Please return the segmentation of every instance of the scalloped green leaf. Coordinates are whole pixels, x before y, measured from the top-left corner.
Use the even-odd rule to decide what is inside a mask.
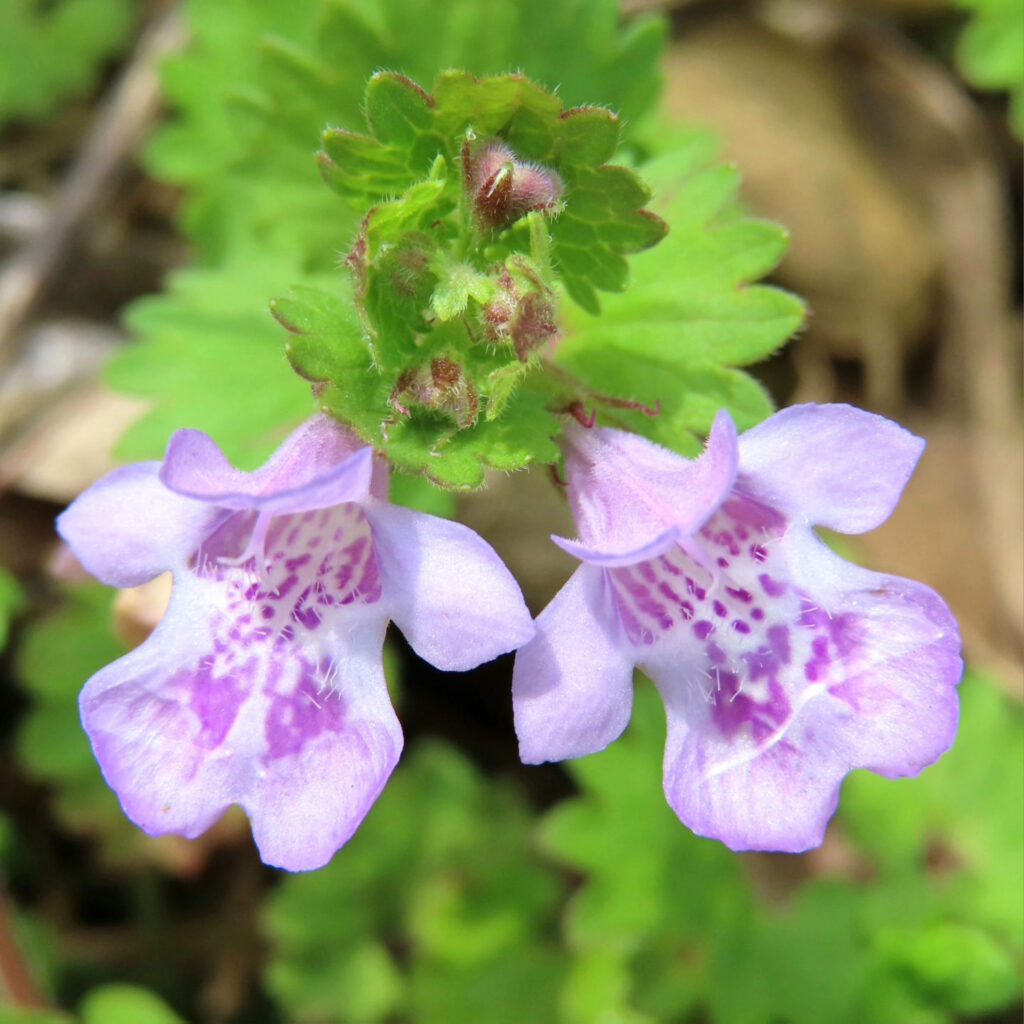
[[[379,139],[392,141],[400,145],[412,147],[422,135],[436,132],[434,102],[425,91],[409,78],[394,72],[379,72],[372,76],[367,86],[365,96],[365,110],[367,123],[373,135]]]
[[[212,433],[235,463],[251,469],[310,408],[302,384],[286,371],[279,333],[265,312],[265,301],[295,283],[318,283],[309,276],[337,272],[337,255],[350,249],[362,211],[382,198],[350,178],[352,208],[325,188],[309,149],[324,127],[362,123],[365,82],[376,68],[397,68],[413,79],[431,82],[440,67],[465,67],[476,75],[499,74],[515,68],[556,88],[566,104],[599,102],[621,112],[628,131],[653,102],[660,75],[657,64],[664,41],[664,20],[650,16],[623,23],[616,0],[498,0],[481,19],[478,0],[445,0],[412,9],[402,0],[310,0],[224,0],[215,4],[192,2],[185,6],[189,39],[186,51],[169,59],[162,70],[165,94],[174,115],[161,125],[146,154],[153,175],[187,187],[181,223],[201,264],[173,281],[162,297],[146,299],[127,317],[140,342],[116,358],[108,378],[113,387],[150,398],[153,409],[132,429],[119,450],[127,458],[158,458],[174,429],[190,424]],[[343,162],[352,150],[360,160],[378,161],[377,176],[392,175],[387,200],[417,180],[374,141],[373,136],[329,130],[324,149]],[[590,160],[607,151],[613,125],[606,115],[588,114],[596,142],[583,144],[580,128],[567,118],[566,145]],[[392,76],[378,82],[399,114],[388,130],[408,134],[405,124],[424,127],[423,112]],[[292,355],[310,367],[318,349],[297,355],[302,342],[292,335]],[[436,143],[416,171],[423,178],[437,152]],[[228,409],[222,399],[228,394],[246,396]],[[374,124],[382,116],[374,96]]]
[[[273,300],[269,306],[272,314],[291,336],[286,343],[285,352],[294,370],[309,382],[322,382],[344,377],[362,380],[370,367],[370,356],[365,328],[356,312],[352,302],[350,289],[341,286],[335,293],[309,286],[295,286],[282,298]]]
[[[614,112],[606,108],[593,106],[580,106],[565,111],[560,115],[562,123],[561,144],[561,157],[569,165],[596,167],[610,161],[618,146],[621,130],[620,119]]]
[[[127,313],[127,324],[147,341],[121,350],[106,366],[105,379],[111,387],[152,400],[152,408],[127,431],[117,450],[124,459],[161,458],[170,434],[182,427],[200,428],[214,437],[234,464],[250,470],[261,464],[293,427],[309,415],[313,407],[306,384],[289,372],[280,329],[267,309],[267,297],[281,290],[281,284],[300,276],[288,260],[258,262],[255,258],[213,270],[191,269],[173,274],[169,293],[136,301]]]
[[[318,158],[327,183],[349,200],[371,201],[412,187],[433,160],[455,161],[467,132],[477,139],[501,138],[520,159],[538,162],[556,171],[565,183],[564,208],[551,224],[555,262],[569,294],[593,313],[599,311],[595,291],[623,291],[630,273],[623,254],[640,252],[661,241],[666,227],[659,217],[642,209],[651,193],[629,168],[604,165],[618,147],[619,119],[603,108],[587,107],[564,111],[560,99],[520,74],[479,78],[466,71],[445,71],[436,77],[431,95],[405,76],[390,72],[377,72],[367,86],[365,108],[370,137],[332,128],[323,135],[324,148]]]
[[[630,428],[687,453],[692,452],[692,433],[705,434],[718,407],[728,407],[742,424],[751,425],[770,411],[762,390],[733,368],[755,362],[779,349],[803,321],[804,309],[799,299],[779,289],[751,283],[774,268],[786,248],[787,236],[782,227],[743,216],[736,206],[737,174],[732,168],[708,166],[709,152],[702,138],[694,136],[641,168],[653,194],[650,208],[664,219],[669,231],[663,243],[630,259],[630,287],[622,294],[605,296],[601,317],[568,311],[569,331],[555,354],[556,361],[596,392],[652,406],[659,401],[665,417],[645,417],[597,403],[594,407],[602,420],[626,420]],[[586,233],[579,233],[580,259],[592,260],[596,257],[584,245]]]
[[[591,346],[574,347],[570,338],[559,352],[559,364],[569,370],[594,395],[611,396],[640,407],[616,406],[584,393],[582,400],[605,419],[689,456],[699,455],[708,425],[721,408],[729,409],[740,431],[753,427],[772,413],[772,403],[764,388],[752,377],[738,370],[711,363],[680,364],[636,355],[617,345],[595,348]]]

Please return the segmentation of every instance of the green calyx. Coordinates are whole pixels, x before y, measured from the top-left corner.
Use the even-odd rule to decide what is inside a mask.
[[[275,316],[292,333],[286,351],[294,370],[310,381],[323,408],[347,424],[402,470],[422,473],[448,489],[479,487],[485,466],[509,471],[556,458],[557,413],[579,397],[547,369],[546,353],[564,330],[563,305],[567,297],[593,316],[600,313],[597,292],[622,292],[628,283],[627,255],[654,246],[668,231],[663,220],[643,208],[651,193],[632,170],[607,164],[619,143],[619,119],[603,107],[564,109],[556,96],[518,74],[484,79],[451,70],[438,76],[431,96],[403,75],[383,71],[370,78],[366,92],[367,135],[329,127],[317,158],[326,182],[350,205],[366,213],[344,260],[348,272],[330,292],[306,286],[271,304]]]

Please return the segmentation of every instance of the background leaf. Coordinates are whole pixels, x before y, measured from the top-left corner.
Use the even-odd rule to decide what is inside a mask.
[[[957,57],[962,72],[969,82],[979,88],[994,90],[1007,90],[1010,94],[1010,123],[1018,139],[1024,138],[1024,6],[1014,0],[957,0],[958,4],[970,12],[970,17],[959,39]]]
[[[422,1024],[477,1020],[502,1022],[553,1021],[557,987],[564,974],[565,958],[548,936],[560,889],[557,876],[530,849],[530,817],[519,796],[505,785],[484,779],[458,752],[436,742],[420,744],[403,762],[355,838],[319,873],[285,877],[268,905],[264,927],[273,945],[268,983],[291,1020],[329,1022],[386,1021],[401,1011]]]
[[[44,4],[31,0],[5,0],[0,6],[0,125],[14,118],[39,119],[48,115],[64,100],[91,87],[98,78],[103,62],[123,48],[136,19],[138,0],[57,0]]]
[[[540,831],[544,849],[585,876],[568,909],[567,938],[576,965],[603,963],[605,999],[609,1014],[645,1013],[655,1020],[677,1019],[701,1009],[712,1021],[733,1024],[844,1022],[951,1022],[959,1014],[985,1014],[1014,1003],[1021,952],[1019,851],[1024,847],[1024,804],[1017,784],[994,784],[995,776],[1006,779],[1002,757],[1019,764],[1020,712],[983,679],[971,675],[963,684],[963,726],[954,750],[916,779],[894,782],[860,771],[846,781],[841,809],[828,838],[857,870],[831,877],[811,872],[789,889],[769,894],[758,890],[763,864],[787,861],[798,879],[800,861],[811,863],[820,855],[734,855],[717,843],[696,838],[679,823],[664,802],[659,781],[665,718],[651,686],[638,687],[633,720],[625,736],[600,754],[570,763],[582,795],[548,812]],[[949,852],[939,869],[931,867],[938,844]],[[572,983],[565,991],[570,1006],[582,997]],[[1000,761],[984,756],[984,749],[1000,750]]]

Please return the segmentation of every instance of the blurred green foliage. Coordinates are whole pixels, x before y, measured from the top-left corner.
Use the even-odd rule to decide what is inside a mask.
[[[15,118],[40,119],[47,116],[63,101],[90,88],[98,77],[103,62],[118,52],[126,42],[135,21],[138,0],[55,0],[45,3],[34,0],[5,0],[0,5],[0,126]]]
[[[174,1013],[156,996],[143,988],[127,985],[107,985],[91,990],[82,1002],[76,1015],[46,1010],[6,1009],[0,1006],[0,1024],[183,1024],[182,1019]]]
[[[766,1021],[901,1024],[952,1021],[957,1014],[989,1012],[1011,1004],[1018,996],[1020,954],[1020,853],[1024,846],[1024,804],[1020,790],[1021,713],[987,681],[971,675],[963,685],[963,725],[955,749],[918,779],[893,782],[859,771],[845,783],[841,808],[823,852],[802,857],[736,855],[683,829],[664,803],[659,783],[664,716],[650,687],[638,691],[633,723],[625,737],[602,754],[572,763],[571,770],[584,795],[553,810],[542,824],[544,847],[563,862],[586,873],[587,881],[574,897],[566,920],[569,945],[585,956],[611,958],[632,982],[633,1007],[654,1021],[669,1020],[700,1006],[717,1022],[761,1024]],[[758,880],[785,873],[783,861],[807,877],[778,892],[759,891]]]
[[[970,12],[970,17],[960,37],[957,53],[958,64],[969,82],[979,88],[993,90],[1007,90],[1010,94],[1010,123],[1018,138],[1024,138],[1024,4],[1017,0],[957,0],[958,4]]]
[[[18,648],[16,662],[17,677],[31,702],[17,737],[17,756],[28,775],[51,786],[55,812],[71,830],[94,837],[111,860],[123,860],[145,837],[127,821],[113,792],[108,789],[96,766],[88,740],[81,727],[78,710],[78,693],[89,676],[126,652],[125,646],[112,633],[112,590],[98,584],[69,588],[56,610],[31,626]]]
[[[520,795],[507,784],[483,778],[475,766],[451,748],[433,742],[421,744],[401,765],[354,840],[325,868],[317,873],[287,877],[272,895],[266,910],[266,931],[273,947],[267,978],[271,990],[293,1021],[384,1022],[398,1014],[424,1024],[485,1020],[494,1024],[554,1021],[557,992],[566,973],[567,957],[556,940],[555,921],[563,890],[559,873],[542,861],[530,843],[533,820]]]
[[[357,211],[366,212],[351,254],[354,289],[343,279],[327,292],[298,287],[271,308],[292,335],[286,350],[296,372],[317,385],[318,401],[397,466],[454,489],[481,486],[484,466],[507,471],[557,459],[558,421],[550,411],[534,348],[549,340],[555,328],[533,330],[528,349],[492,338],[484,344],[487,304],[496,301],[507,281],[518,305],[523,290],[553,318],[556,276],[575,299],[597,311],[597,290],[623,290],[629,273],[625,254],[647,249],[662,238],[666,224],[642,209],[651,193],[629,168],[605,165],[618,147],[620,120],[603,107],[564,109],[560,98],[521,76],[476,77],[454,69],[436,76],[429,96],[420,85],[392,72],[376,72],[366,86],[364,135],[344,127],[324,130],[318,161],[328,184]],[[555,170],[564,186],[565,209],[551,222],[537,210],[504,231],[481,230],[469,209],[470,140],[500,138],[517,157]],[[457,389],[428,399],[430,412],[420,409],[411,383],[413,414],[397,415],[393,395],[418,374],[429,374],[439,359],[458,374]],[[504,313],[512,321],[511,300]]]
[[[11,622],[24,608],[24,599],[22,591],[16,579],[8,572],[0,568],[0,653],[5,649],[9,637]]]
[[[1024,803],[1020,789],[1021,713],[990,681],[971,674],[963,685],[963,726],[956,748],[918,779],[894,782],[860,771],[847,780],[842,807],[823,851],[799,857],[737,854],[688,832],[667,807],[660,788],[664,716],[652,687],[641,686],[628,734],[604,752],[569,764],[581,795],[549,810],[540,823],[536,847],[530,815],[506,784],[481,778],[457,753],[435,744],[421,746],[403,765],[355,839],[318,875],[286,877],[267,906],[266,930],[272,944],[268,983],[291,1020],[352,1024],[393,1020],[656,1024],[702,1013],[720,1024],[941,1024],[1010,1007],[1018,997],[1022,943],[1020,853],[1024,846]]]

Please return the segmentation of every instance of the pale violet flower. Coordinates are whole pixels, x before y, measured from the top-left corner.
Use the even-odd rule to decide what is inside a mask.
[[[169,609],[148,641],[90,678],[81,695],[81,716],[104,774],[131,819],[150,834],[178,833],[192,838],[210,827],[233,802],[245,808],[264,861],[293,871],[319,868],[350,837],[382,790],[404,743],[382,673],[382,646],[388,619],[394,619],[416,652],[442,670],[465,670],[522,645],[534,632],[518,586],[493,550],[464,525],[387,503],[387,470],[362,443],[328,417],[318,416],[296,430],[262,468],[250,474],[234,469],[209,437],[197,431],[179,431],[170,441],[164,461],[135,464],[113,471],[90,488],[59,518],[58,529],[86,568],[108,585],[136,586],[170,569],[175,578]]]
[[[819,844],[837,803],[841,780],[852,768],[866,768],[891,778],[916,774],[939,757],[952,743],[958,716],[956,688],[962,669],[957,626],[944,602],[925,585],[861,568],[838,557],[814,534],[815,525],[850,534],[872,529],[889,517],[921,453],[923,441],[882,417],[840,405],[802,405],[780,412],[738,438],[728,413],[718,414],[704,455],[691,461],[627,432],[571,425],[565,439],[568,490],[579,540],[555,540],[583,563],[537,620],[537,636],[516,654],[513,706],[522,759],[528,763],[576,757],[602,749],[620,734],[630,719],[634,665],[652,678],[665,702],[668,730],[664,761],[664,788],[669,803],[687,827],[737,849],[800,851]]]

